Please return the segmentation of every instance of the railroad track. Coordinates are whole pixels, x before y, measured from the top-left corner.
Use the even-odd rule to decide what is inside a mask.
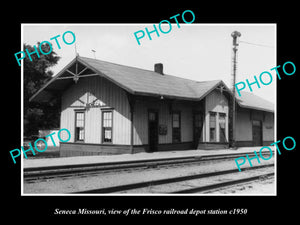
[[[128,171],[140,169],[140,170],[145,169],[159,168],[164,167],[181,166],[189,164],[194,164],[213,161],[235,159],[235,158],[245,156],[246,153],[236,153],[234,154],[226,154],[195,156],[191,156],[171,158],[154,159],[146,160],[133,161],[117,162],[98,163],[88,164],[71,165],[66,165],[32,168],[24,168],[23,173],[25,182],[33,182],[41,180],[49,179],[64,178],[78,176],[84,176],[102,173],[112,172],[115,173],[122,171]],[[256,156],[252,153],[248,153],[249,156]]]
[[[224,170],[220,171],[175,177],[164,179],[155,180],[108,187],[75,192],[77,194],[90,194],[127,193],[159,193],[176,194],[195,193],[199,193],[214,189],[219,189],[223,187],[226,187],[244,183],[272,176],[274,176],[274,164],[269,164],[245,168],[240,172],[235,169]]]

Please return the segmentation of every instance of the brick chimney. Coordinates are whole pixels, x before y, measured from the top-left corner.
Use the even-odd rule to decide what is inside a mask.
[[[156,63],[154,66],[154,72],[158,73],[162,75],[163,75],[163,64],[161,63]]]

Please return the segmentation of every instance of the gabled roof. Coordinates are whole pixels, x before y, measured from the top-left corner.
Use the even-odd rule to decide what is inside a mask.
[[[208,91],[215,87],[221,80],[199,82],[174,76],[164,74],[164,75],[148,70],[127,66],[117,64],[89,58],[83,57],[79,57],[79,61],[86,63],[92,67],[97,72],[131,93],[139,95],[150,95],[191,100],[198,100]]]
[[[164,74],[157,73],[153,71],[112,63],[100,60],[77,56],[63,69],[30,98],[30,101],[48,101],[55,94],[62,92],[74,83],[73,78],[77,77],[92,76],[100,76],[104,77],[130,93],[136,95],[155,96],[174,99],[181,99],[185,100],[198,101],[203,98],[209,93],[220,85],[221,85],[232,95],[230,91],[226,86],[222,80],[204,81],[201,82]],[[262,110],[270,111],[270,107],[264,108],[264,102],[257,108],[254,98],[249,97],[244,99],[243,96],[240,101],[237,101],[241,107],[256,108]]]

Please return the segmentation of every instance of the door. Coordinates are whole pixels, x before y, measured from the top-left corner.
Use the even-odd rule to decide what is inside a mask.
[[[226,133],[226,114],[224,113],[219,113],[219,137],[220,143],[224,143],[227,142]]]
[[[256,146],[261,146],[263,145],[262,140],[262,124],[260,120],[253,120],[252,123],[253,140],[253,145]]]
[[[156,111],[151,111],[153,110],[149,111],[148,112],[148,128],[149,146],[149,151],[152,152],[157,151],[158,143],[158,112]]]
[[[198,147],[199,142],[202,140],[202,136],[203,120],[203,114],[201,112],[197,112],[193,114],[193,136],[194,144],[194,148],[197,149]]]

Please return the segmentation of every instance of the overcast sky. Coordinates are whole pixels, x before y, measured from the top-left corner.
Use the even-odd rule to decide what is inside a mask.
[[[94,58],[94,54],[91,50],[95,50],[97,59],[144,69],[153,70],[155,63],[163,63],[164,67],[164,73],[190,79],[199,81],[210,80],[223,80],[228,87],[231,88],[232,60],[232,40],[231,33],[236,30],[242,34],[238,51],[238,66],[236,82],[248,80],[254,82],[253,75],[259,76],[261,72],[268,71],[272,73],[274,78],[272,84],[265,86],[261,85],[260,90],[253,84],[253,93],[272,102],[275,102],[275,89],[276,85],[275,72],[269,69],[276,66],[276,25],[272,24],[190,24],[180,23],[180,28],[174,23],[171,31],[167,34],[160,33],[160,38],[154,33],[151,34],[152,40],[148,39],[147,35],[142,39],[140,39],[141,45],[138,44],[134,36],[134,32],[147,28],[151,31],[153,28],[153,24],[23,24],[23,43],[34,45],[38,42],[49,41],[53,44],[53,49],[61,58],[57,65],[50,69],[56,74],[75,57],[75,44],[69,45],[64,44],[60,36],[58,39],[62,49],[58,49],[54,40],[50,41],[50,38],[62,34],[67,31],[72,31],[76,36],[76,44],[78,55],[87,57]],[[162,29],[168,30],[168,25]]]

